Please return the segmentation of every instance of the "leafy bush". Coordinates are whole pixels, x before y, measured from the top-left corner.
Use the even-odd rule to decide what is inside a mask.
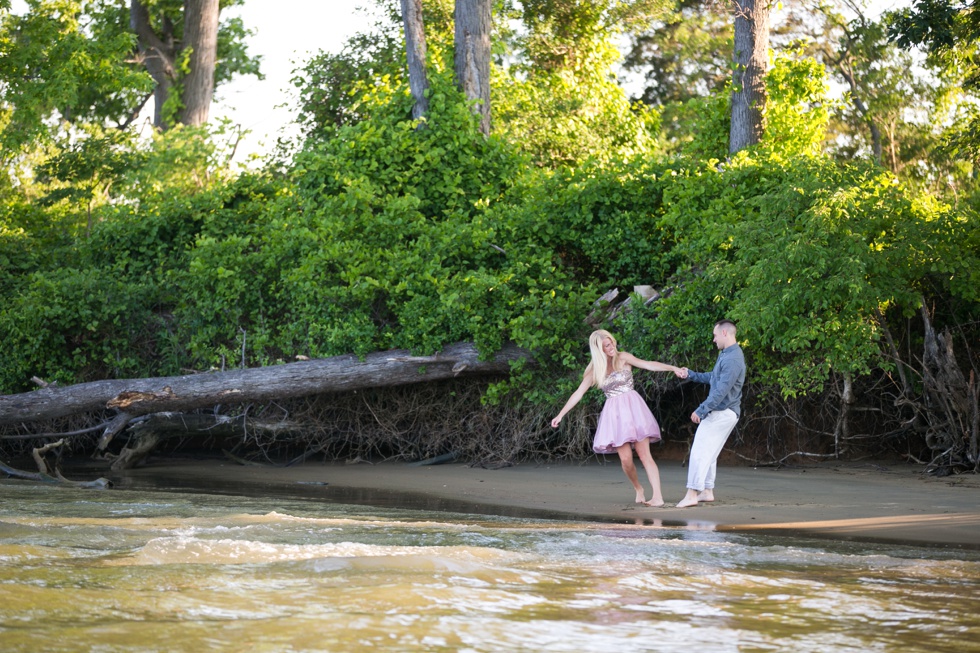
[[[676,276],[677,291],[655,305],[648,335],[672,351],[691,355],[698,344],[681,337],[664,336],[662,327],[669,325],[678,334],[703,333],[704,326],[722,317],[734,318],[740,326],[739,336],[752,352],[754,371],[766,377],[768,384],[789,396],[820,389],[832,373],[863,375],[888,363],[881,358],[879,316],[894,309],[908,316],[920,306],[924,297],[936,292],[935,277],[946,277],[940,291],[974,302],[977,253],[966,238],[967,221],[934,202],[913,199],[890,175],[872,167],[842,166],[822,158],[796,158],[789,162],[742,155],[725,167],[697,167],[683,172],[665,195],[661,225],[675,234],[678,254],[690,264]]]
[[[151,309],[153,297],[143,287],[135,287],[105,275],[98,269],[66,269],[34,274],[17,295],[0,308],[0,334],[4,343],[0,365],[0,378],[5,389],[14,390],[26,387],[31,377],[36,375],[48,381],[72,383],[84,380],[131,376],[145,369],[144,357],[151,356],[155,349]]]
[[[575,166],[550,169],[530,145],[478,133],[476,119],[437,57],[432,67],[430,112],[422,122],[409,119],[412,99],[402,84],[383,77],[357,87],[356,118],[318,127],[285,171],[212,176],[214,150],[192,133],[174,134],[170,153],[159,142],[134,160],[142,169],[120,177],[118,193],[95,210],[91,230],[80,230],[67,199],[42,207],[7,194],[0,220],[0,342],[0,387],[4,393],[23,390],[32,374],[70,382],[117,376],[139,376],[224,366],[273,364],[300,355],[315,357],[403,348],[427,355],[454,341],[473,340],[485,356],[510,340],[532,352],[536,365],[516,366],[509,380],[489,387],[488,402],[553,403],[573,385],[586,360],[587,317],[595,300],[610,289],[652,284],[664,296],[605,323],[635,355],[705,368],[715,359],[708,335],[715,319],[734,317],[750,360],[752,388],[791,397],[820,392],[838,375],[854,378],[886,373],[892,364],[879,341],[885,323],[911,314],[925,302],[944,303],[942,319],[961,328],[966,342],[974,342],[980,317],[980,243],[976,213],[914,194],[876,167],[838,164],[814,152],[825,120],[818,81],[805,60],[776,63],[767,137],[759,146],[719,164],[727,143],[722,94],[702,103],[701,126],[681,156],[656,158],[642,138],[635,157],[593,155],[614,129],[569,158]],[[151,170],[174,167],[184,152],[194,164],[157,187]],[[614,123],[634,129],[637,117],[614,111]]]

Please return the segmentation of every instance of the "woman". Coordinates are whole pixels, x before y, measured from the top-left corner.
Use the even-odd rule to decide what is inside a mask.
[[[623,470],[636,492],[635,502],[654,507],[664,506],[660,484],[659,471],[650,451],[650,440],[657,441],[661,439],[659,425],[642,398],[633,388],[632,367],[654,371],[670,371],[683,378],[683,369],[657,362],[639,359],[626,352],[618,352],[615,338],[605,330],[595,330],[589,338],[592,361],[585,370],[582,382],[550,424],[557,428],[562,419],[583,397],[591,386],[597,386],[606,394],[606,400],[598,420],[593,449],[597,453],[607,454],[616,452],[619,456]],[[651,500],[646,502],[644,489],[639,481],[633,459],[634,446],[645,470],[653,492]]]

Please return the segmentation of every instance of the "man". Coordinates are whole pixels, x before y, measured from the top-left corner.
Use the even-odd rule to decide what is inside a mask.
[[[740,415],[741,394],[746,371],[743,353],[736,341],[736,326],[731,320],[723,319],[716,323],[713,330],[713,339],[720,352],[711,374],[683,369],[690,380],[711,385],[709,395],[691,415],[691,421],[698,425],[690,455],[686,496],[677,504],[678,509],[694,506],[701,502],[715,501],[713,493],[718,457]]]

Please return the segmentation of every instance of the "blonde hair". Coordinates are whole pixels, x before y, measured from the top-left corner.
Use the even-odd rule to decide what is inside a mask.
[[[617,342],[614,336],[607,331],[602,329],[594,331],[590,336],[589,341],[590,349],[592,360],[586,371],[591,368],[593,375],[593,384],[600,387],[607,377],[612,372],[608,369],[607,362],[607,357],[603,349],[603,342],[606,338],[610,339],[617,348],[617,352],[612,361],[612,371],[617,371],[623,369],[624,365],[620,359],[620,355]]]

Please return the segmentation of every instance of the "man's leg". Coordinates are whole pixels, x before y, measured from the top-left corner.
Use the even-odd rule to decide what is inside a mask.
[[[712,463],[708,468],[708,472],[705,478],[705,490],[709,490],[714,488],[716,475],[717,465],[717,455],[720,455],[720,449]],[[727,442],[727,435],[726,440]]]
[[[717,463],[717,458],[709,468],[709,470],[705,480],[705,486],[704,490],[698,493],[697,496],[699,502],[713,502],[714,500],[713,490],[715,482]]]
[[[737,423],[738,417],[732,410],[720,411],[719,415],[717,428],[725,434],[717,440],[717,447],[709,453],[711,462],[708,468],[705,478],[703,492],[709,500],[714,500],[713,491],[715,484],[717,465],[717,460],[724,446]]]
[[[713,500],[713,493],[709,496],[706,490],[713,490],[717,458],[734,427],[738,419],[733,410],[713,411],[699,424],[691,451],[687,486],[688,492],[682,501],[678,503],[678,507],[689,507],[698,503],[700,494],[704,493],[706,500]]]

